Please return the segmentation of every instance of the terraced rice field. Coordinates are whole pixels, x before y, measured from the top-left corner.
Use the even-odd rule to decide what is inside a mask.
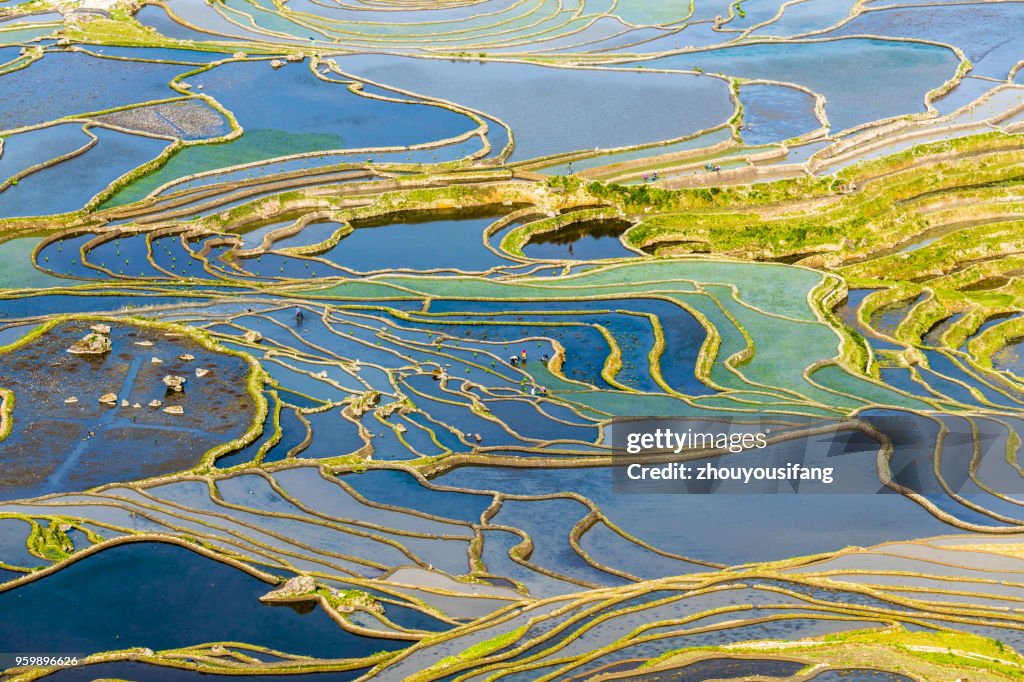
[[[359,680],[1015,680],[1024,676],[1024,358],[1024,202],[1024,4],[1017,2],[644,2],[640,0],[0,0],[0,680],[354,681]],[[652,453],[655,465],[827,472],[829,477],[631,481],[621,434],[639,421],[723,437],[726,444]],[[729,448],[743,434],[764,436],[764,446]]]

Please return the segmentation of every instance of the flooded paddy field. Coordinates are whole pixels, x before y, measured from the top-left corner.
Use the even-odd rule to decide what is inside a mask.
[[[1021,3],[665,3],[574,0],[111,2],[0,1],[0,614],[2,680],[587,680],[1018,680],[1024,670],[1024,430],[1021,166],[1024,102]],[[635,428],[699,434],[701,443],[629,450]],[[4,652],[66,653],[77,660],[18,662]],[[674,478],[672,465],[698,468],[712,478]]]
[[[245,432],[255,405],[244,389],[248,366],[238,358],[220,357],[179,337],[166,338],[160,331],[121,325],[110,327],[109,336],[92,331],[87,321],[61,323],[34,339],[29,335],[2,356],[5,387],[19,394],[19,412],[23,416],[4,440],[3,494],[5,498],[33,496],[57,491],[78,490],[111,481],[170,473],[189,465],[189,452],[202,452]],[[67,351],[84,338],[109,339],[110,351],[77,355]],[[186,375],[187,390],[173,391],[161,377]],[[182,415],[168,413],[172,405],[182,409]],[[142,449],[147,453],[144,458],[132,457]],[[204,373],[201,381],[194,370]]]
[[[262,605],[257,599],[268,591],[266,582],[173,544],[130,543],[106,549],[80,561],[65,570],[2,593],[12,603],[4,609],[27,624],[34,621],[32,631],[25,631],[23,641],[7,639],[12,645],[35,646],[40,641],[36,633],[46,631],[50,646],[71,648],[84,653],[110,650],[118,637],[126,637],[155,649],[176,648],[213,640],[244,641],[258,647],[273,645],[292,654],[355,658],[378,646],[388,647],[389,642],[360,641],[334,626],[323,612],[302,613],[290,607]],[[95,601],[76,610],[86,622],[70,619],[52,605],[56,595],[65,595],[61,601],[69,605],[79,600],[86,584]],[[155,608],[168,611],[160,630],[154,630],[148,614]],[[228,622],[213,615],[229,604],[237,617]],[[177,607],[185,602],[208,613],[190,613]],[[284,630],[291,641],[283,642],[274,634]],[[208,628],[225,630],[221,632],[202,631]]]

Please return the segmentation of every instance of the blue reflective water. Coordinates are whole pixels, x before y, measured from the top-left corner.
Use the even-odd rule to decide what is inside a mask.
[[[367,98],[352,92],[343,84],[322,80],[304,63],[291,64],[279,69],[270,68],[268,59],[225,63],[186,80],[194,89],[213,97],[235,115],[245,132],[234,140],[218,144],[189,147],[176,154],[166,165],[123,192],[130,199],[135,199],[168,182],[187,175],[294,154],[328,150],[402,147],[450,138],[476,128],[475,123],[466,116],[437,106],[388,102]]]
[[[0,193],[0,217],[48,215],[78,210],[120,176],[154,158],[168,145],[167,141],[125,133],[107,128],[93,128],[92,132],[100,140],[96,145],[84,153],[25,177],[18,184]],[[62,192],[54,192],[53,187],[60,184]]]
[[[624,220],[595,220],[571,224],[558,230],[533,235],[523,248],[523,253],[530,258],[559,260],[566,259],[585,260],[615,258],[628,258],[640,256],[625,247],[618,237],[632,224]]]
[[[836,41],[807,43],[771,43],[747,45],[669,56],[639,63],[650,68],[689,70],[698,67],[704,71],[751,79],[767,79],[800,84],[827,97],[826,113],[835,132],[881,118],[924,111],[924,94],[953,76],[959,62],[950,49],[932,45],[857,38]]]
[[[0,78],[0,129],[14,128],[42,123],[73,114],[103,110],[132,103],[171,97],[177,94],[167,85],[175,76],[187,70],[185,66],[98,58],[75,52],[51,52],[24,69],[9,73]]]
[[[861,34],[898,37],[910,37],[954,45],[962,49],[973,66],[971,74],[1004,80],[1021,57],[1021,45],[1024,40],[1024,4],[1017,2],[994,4],[959,4],[947,6],[921,6],[866,12],[827,36]]]
[[[87,46],[88,51],[101,55],[123,57],[128,59],[169,61],[187,64],[204,64],[230,58],[224,51],[197,49],[180,49],[163,47],[102,45],[103,46]],[[159,7],[152,5],[145,5],[140,12]]]
[[[164,7],[159,5],[152,5],[146,4],[135,15],[136,20],[144,26],[153,27],[159,33],[169,38],[180,40],[190,40],[198,42],[210,42],[224,39],[223,36],[194,29],[173,20]],[[223,28],[228,32],[240,32],[239,28],[228,25]],[[173,3],[174,10],[179,9],[180,3]]]
[[[841,548],[850,544],[866,546],[880,542],[953,532],[950,526],[938,520],[916,504],[898,495],[835,495],[823,494],[783,495],[623,494],[612,489],[611,468],[563,469],[556,470],[489,467],[463,467],[436,478],[433,483],[476,490],[499,490],[509,494],[542,495],[563,492],[577,492],[596,502],[612,522],[625,531],[664,550],[687,556],[731,564],[802,555]],[[783,524],[792,531],[781,536],[772,530]],[[653,518],[668,519],[667,523],[651,524]],[[837,538],[836,527],[843,527],[843,535]],[[622,565],[628,565],[628,557],[621,557]],[[729,533],[721,533],[723,527],[731,528]]]
[[[360,55],[337,58],[342,70],[373,80],[479,109],[508,123],[515,132],[516,148],[511,158],[520,160],[583,149],[612,148],[678,138],[723,123],[733,113],[724,82],[686,75],[646,73],[633,71],[561,69],[522,64],[417,59],[382,55]]]
[[[242,571],[176,545],[146,542],[115,546],[68,566],[55,574],[0,594],[0,609],[20,627],[5,629],[5,644],[18,652],[39,650],[90,653],[144,646],[156,650],[221,641],[243,642],[284,651],[327,658],[361,657],[377,651],[397,649],[403,642],[355,636],[344,631],[319,608],[304,614],[287,606],[262,605],[257,599],[274,587]]]
[[[751,145],[760,145],[783,141],[812,131],[818,128],[820,124],[814,114],[815,99],[801,90],[773,85],[745,85],[740,87],[739,98],[743,108],[743,127],[741,134],[744,143]]]
[[[404,268],[422,270],[456,268],[468,271],[478,271],[509,262],[487,249],[483,243],[483,232],[497,217],[457,218],[445,220],[433,220],[421,215],[395,216],[387,225],[358,226],[332,249],[324,253],[319,257],[359,272]]]
[[[3,140],[2,156],[0,156],[0,178],[6,179],[28,168],[83,147],[91,139],[82,131],[82,124],[68,123],[50,126],[7,136]]]

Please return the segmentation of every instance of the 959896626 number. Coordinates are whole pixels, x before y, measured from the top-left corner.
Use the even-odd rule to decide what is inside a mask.
[[[78,656],[28,655],[23,656],[14,656],[14,663],[16,667],[31,666],[43,666],[47,667],[54,666],[73,666],[78,665]]]

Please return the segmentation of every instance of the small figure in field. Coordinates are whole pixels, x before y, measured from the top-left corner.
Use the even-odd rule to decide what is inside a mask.
[[[301,308],[297,307],[296,307],[294,315],[296,320],[299,321],[303,320],[304,314]]]
[[[644,184],[648,182],[648,175],[645,171],[642,176]]]
[[[569,161],[568,168],[568,175],[570,175],[570,176],[574,174],[574,170],[573,163]]]
[[[520,362],[525,365],[527,361],[527,350],[523,349],[520,354]]]
[[[543,354],[542,356],[542,360],[546,365],[548,362],[549,358],[548,354]]]
[[[518,364],[518,360],[517,356],[513,355],[509,358],[509,363],[515,368]]]

